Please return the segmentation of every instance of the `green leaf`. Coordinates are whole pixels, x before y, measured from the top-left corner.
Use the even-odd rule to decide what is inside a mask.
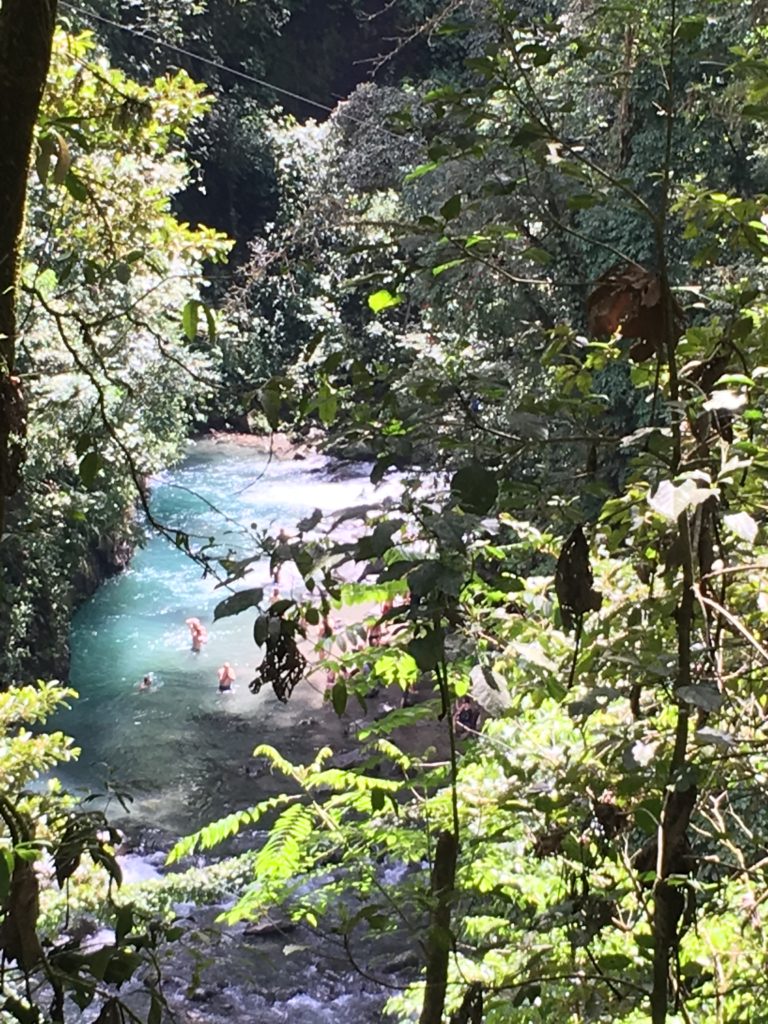
[[[55,138],[57,146],[57,158],[52,177],[54,183],[59,185],[64,184],[72,163],[72,157],[69,147],[64,139],[57,132]]]
[[[716,385],[728,384],[743,385],[749,387],[753,387],[755,383],[753,379],[744,374],[734,373],[730,373],[720,377],[716,383]]]
[[[260,604],[264,596],[263,588],[251,588],[235,593],[222,601],[214,608],[214,621],[237,614],[243,611]]]
[[[428,701],[419,704],[402,708],[396,708],[377,721],[363,727],[357,734],[360,741],[377,736],[387,735],[397,728],[415,725],[423,720],[434,719],[435,713],[435,701]]]
[[[70,170],[64,182],[65,187],[72,197],[74,199],[79,202],[85,202],[88,198],[89,193],[87,188],[83,181]]]
[[[217,337],[217,326],[214,312],[207,303],[201,303],[201,307],[205,316],[208,333],[209,342],[214,343]]]
[[[266,643],[269,633],[269,617],[265,615],[260,615],[255,621],[253,629],[254,640],[257,646],[261,647]]]
[[[331,701],[337,716],[341,717],[346,709],[348,696],[345,683],[341,680],[337,680],[334,685],[331,692]]]
[[[78,471],[81,480],[85,487],[89,488],[92,486],[99,471],[102,467],[102,460],[99,454],[91,449],[82,459],[79,464]]]
[[[261,405],[269,425],[272,430],[277,430],[280,422],[280,410],[282,402],[282,396],[280,386],[276,380],[272,379],[260,391],[258,395]]]
[[[461,197],[457,194],[453,196],[442,205],[439,212],[446,222],[454,219],[461,213]]]
[[[131,278],[132,273],[131,268],[127,262],[121,262],[115,265],[114,272],[115,277],[118,282],[124,284],[128,284]]]
[[[273,602],[270,606],[270,617],[272,618],[279,617],[285,614],[290,608],[294,606],[296,602],[292,599],[284,598]]]
[[[645,798],[638,806],[635,812],[635,823],[640,830],[647,835],[654,835],[657,833],[662,811],[662,799],[656,796]]]
[[[133,908],[129,905],[124,905],[117,908],[115,919],[115,934],[116,940],[119,944],[132,930],[134,925],[134,919]]]
[[[395,295],[384,288],[368,296],[368,307],[376,314],[400,304],[403,300],[402,295]]]
[[[164,1002],[156,992],[152,992],[151,1003],[149,1013],[147,1019],[147,1024],[161,1024],[163,1016],[163,1010]]]
[[[417,179],[435,170],[440,165],[434,161],[427,162],[418,166],[406,174],[404,178],[404,182],[409,182]]]
[[[185,303],[182,312],[182,324],[184,333],[186,337],[190,342],[194,341],[197,335],[200,303],[196,300],[190,300]]]
[[[318,414],[324,426],[329,426],[335,421],[338,405],[338,397],[336,393],[332,391],[326,383],[323,383],[320,388],[317,403]]]
[[[0,849],[0,905],[4,905],[8,895],[10,887],[10,882],[13,870],[14,862],[14,857],[12,851],[6,848]]]
[[[446,271],[466,262],[466,257],[460,257],[441,264],[432,268],[432,276],[438,276]]]
[[[553,258],[549,252],[539,247],[534,246],[525,249],[521,254],[522,258],[528,259],[541,265],[546,265],[552,262]]]
[[[701,34],[707,23],[707,17],[701,14],[682,17],[677,27],[676,35],[679,40],[689,42],[694,40]]]
[[[8,996],[3,1004],[1,1008],[4,1013],[8,1013],[20,1024],[37,1024],[42,1019],[38,1009],[34,1006],[30,1006],[13,996]]]
[[[459,470],[452,478],[450,488],[455,501],[467,512],[483,515],[490,511],[495,503],[498,496],[498,485],[496,475],[478,462]]]
[[[444,658],[444,638],[442,630],[436,629],[430,631],[421,637],[414,638],[406,645],[406,649],[413,658],[421,671],[429,671],[435,668]]]
[[[384,809],[387,795],[383,789],[377,788],[371,791],[370,795],[371,809],[374,814]]]
[[[594,207],[601,201],[600,197],[593,194],[582,193],[570,196],[567,202],[568,207],[572,210],[587,209]]]
[[[376,525],[372,534],[362,537],[356,544],[353,556],[356,561],[379,558],[393,546],[393,534],[399,530],[404,524],[403,519],[394,519]]]
[[[108,984],[112,984],[118,987],[129,980],[133,975],[143,964],[143,959],[139,954],[129,952],[125,950],[120,950],[111,957],[104,973],[103,980]]]

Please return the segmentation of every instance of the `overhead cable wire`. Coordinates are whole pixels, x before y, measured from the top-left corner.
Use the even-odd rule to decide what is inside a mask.
[[[359,125],[366,126],[368,122],[336,108],[274,84],[264,79],[225,64],[212,58],[166,41],[145,30],[130,27],[66,0],[59,0],[60,5],[84,17],[146,40],[162,48],[194,60],[245,81],[271,90],[276,93],[299,101],[324,111],[342,117]],[[401,142],[408,142],[417,146],[416,141],[379,126],[379,131]]]

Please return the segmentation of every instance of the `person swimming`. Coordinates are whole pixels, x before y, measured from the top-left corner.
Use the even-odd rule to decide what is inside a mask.
[[[220,693],[231,692],[232,688],[232,683],[235,681],[236,675],[229,662],[224,662],[218,671],[218,688]]]
[[[150,690],[152,686],[153,680],[152,674],[148,672],[143,678],[138,688],[140,692]]]

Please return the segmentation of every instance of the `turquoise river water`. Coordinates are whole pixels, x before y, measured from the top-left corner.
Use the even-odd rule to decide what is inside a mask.
[[[131,794],[130,815],[108,800],[110,817],[142,840],[134,851],[120,857],[128,881],[158,877],[170,838],[284,789],[285,781],[250,756],[259,742],[271,743],[292,760],[306,762],[322,744],[341,745],[344,725],[323,700],[323,686],[310,676],[283,706],[270,691],[253,696],[247,686],[260,657],[251,633],[256,610],[213,623],[213,609],[226,593],[168,540],[150,534],[125,572],[107,582],[77,613],[71,630],[71,683],[81,696],[54,724],[74,737],[82,752],[79,760],[58,773],[68,788],[82,794],[105,792],[105,781]],[[192,991],[190,984],[200,954],[182,943],[169,950],[164,965],[164,991],[178,1021],[188,1024],[370,1024],[381,1019],[387,991],[409,981],[409,974],[394,973],[398,957],[409,947],[405,936],[355,950],[374,974],[385,971],[384,987],[355,972],[337,936],[321,935],[303,926],[286,936],[280,924],[274,934],[249,936],[243,923],[216,930],[207,927],[231,901],[212,907],[179,906],[176,911],[195,928],[205,928],[208,963]],[[287,530],[315,507],[329,512],[381,499],[363,476],[337,479],[323,461],[271,462],[245,443],[207,440],[192,445],[187,459],[152,483],[152,505],[155,516],[168,525],[213,540],[223,554],[230,546],[242,555],[254,552],[252,529]],[[209,640],[200,653],[192,652],[186,618],[199,617],[209,630]],[[218,694],[217,668],[228,660],[237,675],[233,694]],[[287,565],[280,579],[281,596],[301,596],[300,581]],[[268,563],[260,561],[244,585],[271,588]],[[150,691],[139,692],[138,684],[149,671],[155,676]],[[398,865],[381,865],[382,879],[403,869]],[[144,996],[139,985],[132,995],[140,1005]]]
[[[104,791],[106,781],[131,794],[133,821],[153,824],[177,832],[193,828],[216,815],[266,794],[263,788],[279,789],[279,780],[254,782],[248,771],[248,755],[259,742],[273,743],[290,757],[307,758],[320,744],[338,739],[341,727],[322,700],[321,686],[312,680],[300,686],[287,706],[277,702],[271,691],[252,696],[247,685],[260,658],[251,633],[256,610],[213,623],[213,608],[227,593],[168,540],[151,535],[125,572],[107,582],[76,614],[72,627],[70,684],[81,694],[70,710],[57,718],[56,725],[74,737],[82,752],[79,760],[59,773],[67,786],[79,793]],[[186,460],[154,481],[151,500],[154,514],[166,524],[215,541],[222,554],[229,546],[242,553],[253,551],[252,528],[291,529],[296,521],[316,507],[328,512],[369,500],[374,492],[364,476],[334,480],[320,461],[270,462],[251,447],[232,441],[205,440],[192,445]],[[186,618],[198,616],[209,630],[209,640],[200,653],[192,652]],[[228,660],[237,674],[233,694],[218,693],[217,668]],[[247,586],[263,586],[271,593],[267,561],[261,561],[249,576]],[[300,594],[299,581],[286,565],[281,578],[281,597]],[[149,693],[137,690],[142,677],[151,671],[155,680]]]

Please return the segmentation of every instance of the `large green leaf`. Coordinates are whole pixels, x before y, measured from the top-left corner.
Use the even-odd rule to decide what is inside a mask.
[[[408,652],[415,660],[418,667],[421,671],[429,671],[435,668],[444,658],[444,636],[442,630],[436,629],[430,631],[423,636],[414,638],[408,643],[406,648]]]
[[[450,488],[454,499],[465,511],[481,515],[487,514],[494,505],[498,496],[498,485],[496,475],[484,466],[478,463],[474,463],[459,470],[452,478]]]
[[[182,324],[185,336],[190,341],[194,341],[197,335],[200,303],[196,300],[190,300],[185,303],[182,313]]]
[[[222,601],[214,608],[214,621],[237,614],[243,611],[260,604],[264,596],[263,588],[251,588],[235,593]]]

